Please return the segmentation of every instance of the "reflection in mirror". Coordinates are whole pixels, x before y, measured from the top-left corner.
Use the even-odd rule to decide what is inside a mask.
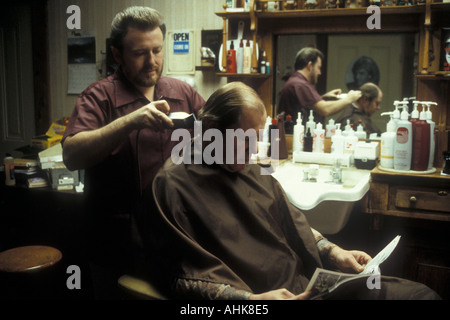
[[[316,47],[324,53],[325,58],[322,64],[322,73],[316,86],[317,91],[321,95],[334,89],[341,89],[343,93],[356,89],[363,83],[368,81],[377,84],[383,93],[383,98],[379,109],[371,117],[372,121],[384,133],[389,117],[381,117],[381,113],[392,111],[394,101],[415,96],[415,88],[414,73],[417,68],[418,50],[418,35],[414,33],[390,33],[388,34],[313,34],[281,35],[276,38],[276,52],[277,70],[275,84],[274,102],[277,108],[279,100],[279,94],[287,79],[295,72],[294,67],[295,56],[300,49],[309,46]],[[336,119],[341,115],[341,111],[326,118],[326,123],[331,118]]]

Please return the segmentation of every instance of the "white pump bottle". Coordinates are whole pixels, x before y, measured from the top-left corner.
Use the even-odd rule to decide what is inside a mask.
[[[396,130],[395,123],[393,120],[393,112],[386,112],[381,114],[381,116],[390,115],[390,119],[386,127],[386,131],[381,135],[380,160],[380,166],[384,168],[390,169],[394,169],[394,146],[396,135],[395,128]]]

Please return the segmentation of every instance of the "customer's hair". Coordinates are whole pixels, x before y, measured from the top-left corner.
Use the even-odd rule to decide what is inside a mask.
[[[159,27],[161,30],[165,39],[166,27],[163,21],[163,17],[157,10],[147,7],[132,6],[118,13],[112,21],[110,37],[112,46],[116,47],[117,49],[122,50],[123,46],[123,41],[128,31],[128,27],[132,27],[144,31],[152,30]]]
[[[365,98],[370,102],[377,98],[378,98],[379,92],[379,87],[374,84],[369,82],[364,84],[360,87],[361,94],[362,94],[360,99]]]
[[[310,47],[306,47],[298,51],[298,52],[295,59],[295,70],[301,70],[307,66],[309,62],[316,63],[319,57],[320,57],[323,61],[324,57],[323,53],[319,50],[315,48]]]
[[[229,128],[238,123],[239,123],[243,107],[248,107],[257,109],[264,113],[264,104],[256,92],[250,87],[241,82],[236,81],[229,83],[215,91],[209,98],[204,106],[200,111],[198,117],[202,122],[203,130],[213,127],[222,130]]]

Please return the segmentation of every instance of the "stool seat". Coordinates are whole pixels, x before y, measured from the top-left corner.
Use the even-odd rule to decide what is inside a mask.
[[[7,250],[0,253],[0,272],[17,273],[26,273],[41,270],[53,265],[60,261],[62,257],[62,253],[58,249],[47,246],[24,246]]]

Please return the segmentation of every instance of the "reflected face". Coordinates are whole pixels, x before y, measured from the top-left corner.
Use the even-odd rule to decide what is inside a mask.
[[[364,107],[363,105],[364,110],[367,115],[372,116],[376,111],[380,109],[383,96],[381,91],[379,89],[378,91],[378,97],[370,102],[368,102],[365,98],[364,101]]]
[[[316,85],[318,81],[318,79],[321,74],[322,61],[320,57],[318,57],[316,63],[312,64],[312,67],[310,75],[310,82],[314,85]]]
[[[370,74],[367,69],[363,68],[359,68],[361,69],[358,69],[355,75],[355,81],[358,87],[359,87],[368,82],[371,82],[372,80],[372,76],[371,78]]]
[[[152,30],[144,31],[135,28],[129,27],[126,35],[123,41],[123,49],[121,53],[118,49],[113,48],[113,53],[116,60],[120,63],[125,76],[131,82],[138,88],[146,88],[154,86],[160,78],[163,68],[163,46],[164,38],[161,29],[158,27]]]

